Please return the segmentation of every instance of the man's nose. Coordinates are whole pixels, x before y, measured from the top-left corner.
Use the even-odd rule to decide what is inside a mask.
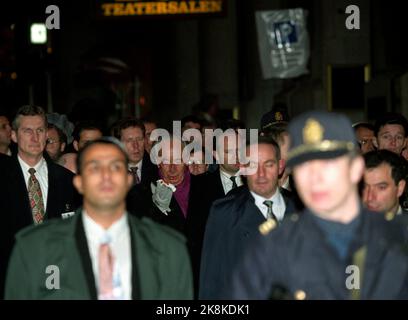
[[[139,145],[138,141],[134,140],[132,140],[132,147],[135,151],[139,151],[140,147],[139,149]]]
[[[374,201],[376,197],[376,195],[374,191],[369,187],[366,187],[364,191],[363,200],[366,203],[370,201]]]
[[[390,141],[390,145],[392,146],[395,146],[396,144],[396,140],[394,138]]]
[[[39,138],[39,133],[35,131],[34,131],[31,138],[32,138],[33,141],[38,142]]]
[[[312,162],[309,169],[309,175],[312,183],[316,182],[320,180],[322,175],[322,169],[320,165],[320,163],[316,162]]]
[[[259,164],[258,163],[257,175],[260,177],[264,177],[265,175],[265,170],[263,166]]]
[[[105,167],[101,169],[102,177],[105,181],[105,179],[110,179],[111,177],[111,171],[109,167]]]

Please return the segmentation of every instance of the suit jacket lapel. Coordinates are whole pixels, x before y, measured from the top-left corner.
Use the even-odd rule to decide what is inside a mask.
[[[137,255],[138,256],[135,233],[133,225],[128,218],[129,230],[130,230],[131,252],[131,263],[132,269],[131,267],[132,272],[131,277],[131,285],[132,289],[131,296],[132,300],[138,300],[141,298],[140,285],[140,279],[138,261]]]
[[[87,286],[89,290],[90,299],[96,300],[98,298],[90,255],[86,237],[82,221],[82,214],[78,210],[75,216],[76,221],[75,236],[76,247],[78,251],[82,268],[86,281]],[[131,222],[133,217],[128,216],[128,222],[130,230],[131,251],[131,261],[132,269],[131,279],[132,291],[131,296],[132,300],[137,300],[143,298],[141,292],[141,282],[139,270],[141,269],[140,263],[146,259],[146,254],[140,246],[141,241],[138,238],[135,225]],[[153,286],[152,282],[147,280],[147,286]],[[145,276],[150,279],[145,270],[142,268],[145,272]],[[149,270],[149,272],[154,272],[153,270]]]
[[[213,184],[207,187],[210,188],[214,188],[214,192],[218,197],[218,195],[222,197],[225,196],[224,188],[222,184],[221,177],[220,169],[218,168],[214,173],[214,175],[215,179],[212,179]]]
[[[82,214],[79,209],[75,215],[77,220],[75,231],[76,248],[77,248],[79,254],[82,267],[86,280],[90,295],[90,299],[97,300],[97,292],[95,282],[95,278],[93,272],[92,264],[90,256],[89,249],[82,220]]]
[[[56,198],[55,193],[57,189],[57,179],[56,179],[54,167],[49,162],[49,160],[46,160],[48,172],[48,188],[47,203],[45,217],[47,218],[51,218],[49,213],[52,212],[54,213],[56,211],[55,208],[55,200]],[[56,213],[59,214],[61,213]]]
[[[18,225],[27,226],[33,224],[32,214],[29,200],[27,187],[23,172],[17,157],[16,153],[13,157],[11,167],[12,165],[12,170],[10,170],[10,180],[9,178],[11,184],[10,189],[12,192],[11,196],[20,200],[14,200],[18,201],[17,206],[21,209],[16,212],[20,217],[14,217],[18,223]]]
[[[266,220],[258,208],[255,204],[252,196],[247,189],[245,192],[243,192],[239,199],[236,200],[237,206],[237,218],[235,222],[236,227],[240,229],[240,236],[246,238],[252,235],[253,233],[258,232],[258,226]]]

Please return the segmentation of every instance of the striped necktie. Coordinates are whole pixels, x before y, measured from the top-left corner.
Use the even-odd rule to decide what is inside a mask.
[[[269,200],[266,200],[262,203],[268,207],[267,216],[268,219],[271,219],[278,223],[279,222],[274,213],[273,212],[272,205],[273,207],[273,202]]]
[[[134,181],[133,185],[139,184],[140,182],[140,180],[138,174],[138,167],[136,166],[134,167],[130,167],[130,171],[132,174],[134,178]]]
[[[111,250],[108,243],[102,243],[99,248],[98,262],[99,272],[99,300],[114,300],[113,283],[114,259]]]

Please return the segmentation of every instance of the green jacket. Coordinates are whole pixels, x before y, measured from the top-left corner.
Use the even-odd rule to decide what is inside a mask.
[[[97,295],[91,261],[82,221],[82,212],[78,210],[73,217],[63,220],[51,220],[41,225],[27,227],[17,234],[15,244],[8,268],[5,293],[5,299],[57,299],[61,300],[82,299],[97,299]],[[132,252],[132,299],[193,299],[193,288],[190,261],[183,236],[175,231],[145,218],[141,220],[128,214]]]

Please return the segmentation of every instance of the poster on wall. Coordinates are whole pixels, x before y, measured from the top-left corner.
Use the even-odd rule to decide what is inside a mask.
[[[257,29],[259,53],[263,77],[264,79],[279,78],[281,79],[297,77],[308,73],[307,66],[310,54],[309,36],[306,25],[307,21],[307,11],[303,9],[298,8],[296,9],[261,11],[255,12]]]

